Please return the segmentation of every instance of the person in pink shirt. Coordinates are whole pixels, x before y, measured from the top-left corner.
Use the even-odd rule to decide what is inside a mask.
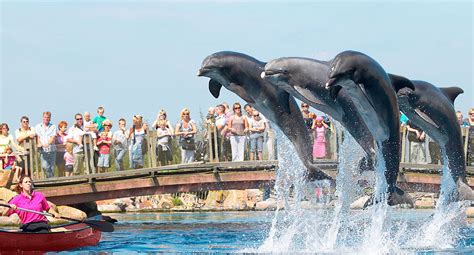
[[[72,176],[73,172],[74,160],[75,162],[73,151],[73,144],[71,143],[67,143],[66,146],[66,150],[63,157],[64,157],[65,165],[65,176]]]
[[[111,139],[109,136],[107,131],[105,131],[100,133],[100,136],[97,141],[97,145],[99,149],[99,157],[97,166],[98,166],[99,173],[105,173],[106,171],[110,166],[109,161],[110,163],[110,153]]]
[[[20,177],[19,183],[16,188],[18,194],[9,201],[10,209],[6,213],[8,216],[14,213],[18,214],[22,224],[20,228],[21,228],[23,232],[31,232],[42,233],[49,232],[51,228],[45,216],[40,214],[18,210],[17,208],[20,208],[32,210],[40,212],[48,211],[58,219],[59,214],[52,210],[48,204],[44,195],[38,191],[34,191],[34,185],[31,177],[24,175]]]

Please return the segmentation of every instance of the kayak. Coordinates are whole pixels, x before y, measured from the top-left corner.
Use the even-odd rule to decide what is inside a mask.
[[[101,236],[101,232],[83,223],[71,223],[68,224],[52,227],[51,232],[47,233],[25,233],[17,230],[13,231],[0,230],[0,251],[34,251],[38,252],[61,251],[69,250],[87,246],[95,246],[99,243]]]

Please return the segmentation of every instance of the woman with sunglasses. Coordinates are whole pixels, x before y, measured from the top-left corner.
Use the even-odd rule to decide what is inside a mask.
[[[241,107],[240,103],[234,103],[233,108],[234,114],[230,118],[228,124],[228,129],[231,134],[230,138],[232,154],[232,161],[244,161],[245,138],[246,139],[245,133],[247,133],[249,125],[247,119],[242,114]]]
[[[197,132],[197,128],[195,123],[190,117],[190,111],[185,107],[180,113],[181,120],[177,124],[175,130],[175,135],[179,137],[179,141],[181,149],[181,163],[192,163],[194,160],[195,142],[194,137]]]

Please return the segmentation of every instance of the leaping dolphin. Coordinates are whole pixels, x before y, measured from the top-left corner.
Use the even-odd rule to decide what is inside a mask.
[[[344,51],[336,56],[331,62],[328,80],[326,86],[330,91],[330,93],[336,100],[342,90],[345,90],[351,97],[354,104],[371,133],[377,144],[378,149],[382,151],[383,159],[376,160],[384,160],[385,166],[385,178],[387,182],[387,186],[388,197],[387,201],[389,205],[402,204],[408,204],[413,205],[413,202],[409,195],[396,186],[397,177],[399,169],[400,155],[400,136],[399,109],[395,92],[392,87],[390,79],[382,67],[374,60],[368,56],[362,53],[354,51]]]
[[[393,86],[397,93],[398,101],[400,109],[414,124],[420,127],[432,138],[439,144],[443,153],[446,157],[445,164],[447,164],[453,179],[458,187],[454,194],[449,194],[448,201],[469,200],[474,200],[474,193],[467,183],[466,174],[466,164],[464,154],[462,137],[460,125],[458,124],[454,107],[454,101],[458,95],[464,92],[460,87],[453,87],[439,88],[425,81],[414,80],[410,80],[402,76],[389,74]]]
[[[265,69],[260,76],[275,85],[285,90],[295,97],[307,103],[317,110],[327,113],[344,126],[359,144],[367,154],[368,163],[372,168],[372,158],[374,155],[374,141],[370,132],[356,108],[349,94],[345,91],[341,91],[335,101],[331,96],[329,92],[325,87],[328,78],[329,66],[329,62],[306,58],[294,57],[285,57],[272,60],[265,65]]]
[[[222,86],[233,92],[250,104],[268,119],[277,125],[293,144],[298,155],[309,172],[307,175],[310,180],[321,179],[333,179],[312,162],[312,152],[311,139],[298,106],[294,98],[285,91],[272,85],[259,77],[266,63],[244,54],[230,51],[224,51],[215,53],[205,58],[197,75],[212,78],[209,82],[209,90],[214,97],[218,98]]]

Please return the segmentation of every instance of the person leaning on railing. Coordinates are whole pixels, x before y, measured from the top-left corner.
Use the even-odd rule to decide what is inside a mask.
[[[469,127],[468,136],[469,136],[468,141],[467,160],[467,164],[471,166],[474,166],[474,108],[471,108],[469,112],[468,123],[469,123]]]

